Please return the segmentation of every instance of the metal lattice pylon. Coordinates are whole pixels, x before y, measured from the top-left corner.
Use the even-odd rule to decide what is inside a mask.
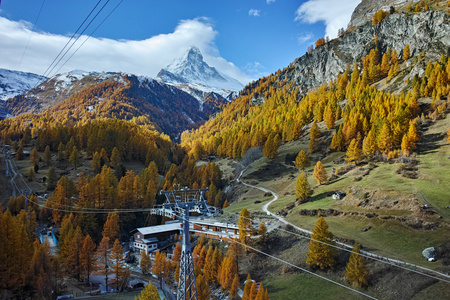
[[[177,217],[182,220],[183,234],[183,240],[181,257],[180,262],[180,273],[178,283],[177,296],[177,300],[189,300],[198,299],[192,252],[192,246],[189,240],[189,212],[192,211],[206,215],[212,216],[221,212],[213,207],[207,205],[204,195],[207,189],[198,189],[192,190],[185,188],[186,189],[167,191],[161,191],[166,197],[166,202],[160,207],[155,209],[155,213],[164,214],[168,212],[173,213],[174,215],[178,213]]]
[[[178,283],[177,296],[177,300],[198,299],[197,293],[196,280],[194,270],[194,266],[192,252],[192,246],[189,241],[189,210],[186,206],[184,210],[183,231],[183,239],[182,252],[180,262],[180,273]]]

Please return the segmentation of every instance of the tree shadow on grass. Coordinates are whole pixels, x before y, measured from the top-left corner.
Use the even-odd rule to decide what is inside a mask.
[[[446,134],[444,133],[433,133],[429,134],[425,134],[422,138],[417,144],[417,152],[420,154],[434,153],[438,149],[443,145],[438,144],[441,141],[445,138]]]

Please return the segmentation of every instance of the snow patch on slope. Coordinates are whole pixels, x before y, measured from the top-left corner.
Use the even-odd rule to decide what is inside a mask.
[[[37,84],[47,78],[36,74],[10,70],[4,69],[0,69],[0,100],[6,100],[13,97],[24,93],[32,88]]]

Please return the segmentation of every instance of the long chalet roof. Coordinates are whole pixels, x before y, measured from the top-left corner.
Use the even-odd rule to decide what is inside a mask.
[[[172,231],[177,230],[181,230],[181,223],[177,222],[178,223],[172,223],[161,225],[152,226],[148,227],[138,228],[132,231],[133,234],[137,231],[144,235],[154,234],[164,232]]]

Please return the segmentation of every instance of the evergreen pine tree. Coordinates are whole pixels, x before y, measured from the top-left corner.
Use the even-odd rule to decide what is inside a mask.
[[[28,181],[30,181],[30,182],[34,180],[35,176],[34,168],[32,167],[30,167],[28,172],[27,173]]]
[[[374,131],[372,130],[370,130],[367,135],[364,139],[363,144],[363,154],[366,155],[370,156],[374,155],[376,150],[377,150],[377,146]]]
[[[36,148],[33,148],[33,149],[30,155],[30,160],[31,164],[33,167],[39,163],[39,158],[40,160],[39,154]]]
[[[410,48],[409,44],[406,44],[403,50],[403,55],[402,57],[404,61],[408,61],[408,60],[410,57]]]
[[[382,153],[387,153],[392,150],[392,133],[390,129],[389,124],[385,121],[378,137],[378,147]]]
[[[310,135],[309,148],[308,146],[309,153],[314,153],[318,148],[318,140],[317,140],[321,135],[321,133],[317,125],[316,121],[314,121],[311,127],[310,131]]]
[[[111,158],[110,156],[110,161],[111,167],[116,168],[118,167],[121,162],[121,155],[117,147],[114,147],[112,151]]]
[[[106,222],[105,223],[103,228],[102,235],[103,237],[107,237],[109,240],[111,242],[119,237],[119,217],[117,213],[108,213]]]
[[[92,160],[91,165],[95,173],[97,173],[97,174],[101,172],[101,164],[100,160],[101,158],[99,153],[98,152],[94,152]]]
[[[257,285],[256,281],[253,281],[250,289],[250,295],[249,299],[254,300],[255,300],[258,292]]]
[[[207,281],[201,273],[200,275],[196,277],[197,292],[198,300],[209,300],[211,292],[209,287]]]
[[[81,228],[78,226],[76,229],[72,238],[69,242],[70,242],[69,249],[66,261],[66,264],[70,273],[79,281],[80,280],[80,276],[82,272],[82,263],[81,256],[83,245],[84,238],[81,231]]]
[[[47,175],[47,189],[49,190],[53,190],[56,188],[57,184],[57,176],[55,171],[51,166],[48,170]]]
[[[18,160],[23,160],[24,158],[23,147],[20,145],[15,155],[15,158]]]
[[[60,143],[57,150],[57,157],[59,161],[60,161],[64,160],[65,156],[64,152],[65,148],[63,143],[61,141]]]
[[[230,298],[232,299],[236,298],[239,287],[239,277],[236,273],[232,283],[230,290]]]
[[[109,238],[105,236],[104,236],[101,241],[97,249],[96,254],[96,260],[98,264],[97,267],[98,270],[101,275],[105,276],[106,289],[108,290],[108,285],[109,281],[108,279],[108,275],[111,274],[111,270],[109,266],[110,262],[110,255]]]
[[[73,147],[70,154],[69,158],[69,162],[73,165],[76,170],[80,163],[80,155],[78,150],[75,145]]]

